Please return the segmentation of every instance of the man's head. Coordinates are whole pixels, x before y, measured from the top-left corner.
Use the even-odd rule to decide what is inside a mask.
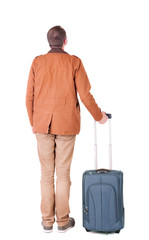
[[[67,44],[67,40],[66,31],[60,26],[55,26],[53,27],[48,31],[47,36],[48,41],[51,48],[64,48],[64,44],[65,45]]]

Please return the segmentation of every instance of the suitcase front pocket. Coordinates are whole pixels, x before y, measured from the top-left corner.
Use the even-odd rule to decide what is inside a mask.
[[[90,224],[91,228],[97,229],[106,230],[111,229],[113,225],[117,222],[119,217],[118,208],[117,196],[115,188],[111,184],[103,183],[98,183],[91,185],[87,190],[87,210],[86,219],[89,224]]]

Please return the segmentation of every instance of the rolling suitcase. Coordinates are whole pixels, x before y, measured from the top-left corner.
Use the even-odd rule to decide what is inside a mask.
[[[122,228],[124,228],[124,217],[123,194],[123,172],[116,170],[112,170],[112,155],[111,132],[111,121],[112,115],[107,113],[109,124],[109,169],[97,169],[97,153],[96,120],[94,123],[95,145],[94,144],[95,150],[95,169],[91,170],[87,170],[83,173],[82,180],[82,207],[83,223],[83,227],[88,231],[107,233],[113,233],[111,232],[119,233]]]

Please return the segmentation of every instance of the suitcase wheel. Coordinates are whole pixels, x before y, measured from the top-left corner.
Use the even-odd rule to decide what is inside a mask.
[[[89,232],[91,231],[85,228],[86,231]]]
[[[115,230],[115,233],[119,233],[120,231],[121,230],[117,230],[116,232]]]

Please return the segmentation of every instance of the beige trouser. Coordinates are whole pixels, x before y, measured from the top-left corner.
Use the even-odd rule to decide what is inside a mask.
[[[35,133],[37,140],[37,146],[41,169],[41,179],[40,183],[41,187],[41,203],[40,207],[42,216],[42,220],[45,226],[52,226],[55,221],[55,213],[56,215],[56,221],[59,226],[63,226],[67,224],[69,220],[69,215],[70,211],[69,204],[69,198],[71,182],[70,177],[70,170],[74,147],[76,135],[56,135],[48,133]],[[54,178],[55,168],[57,177],[56,182],[56,190],[55,192]]]

